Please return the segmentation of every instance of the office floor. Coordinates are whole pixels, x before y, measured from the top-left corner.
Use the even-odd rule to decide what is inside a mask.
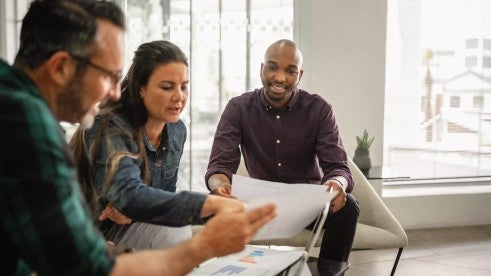
[[[459,275],[486,275],[491,276],[491,225],[484,226],[460,227],[431,229],[411,230],[407,231],[409,242],[408,246],[404,249],[395,275],[399,276],[408,275],[443,275],[448,276]],[[344,275],[351,276],[390,275],[393,263],[397,253],[397,248],[388,250],[368,250],[352,251],[350,258],[350,267]]]

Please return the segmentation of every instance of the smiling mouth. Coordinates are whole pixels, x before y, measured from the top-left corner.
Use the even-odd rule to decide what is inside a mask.
[[[280,86],[272,84],[271,86],[270,84],[270,90],[274,93],[283,93],[287,90],[286,89],[284,86]]]

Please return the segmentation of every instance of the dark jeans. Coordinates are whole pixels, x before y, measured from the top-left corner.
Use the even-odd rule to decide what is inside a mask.
[[[319,258],[347,262],[353,242],[360,210],[359,209],[359,205],[355,197],[351,194],[347,194],[346,203],[344,207],[335,213],[329,213],[324,226],[325,231],[323,237],[320,250]],[[312,229],[314,225],[314,222],[306,228]]]

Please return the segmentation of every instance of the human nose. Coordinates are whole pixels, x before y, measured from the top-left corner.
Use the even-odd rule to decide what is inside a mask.
[[[177,88],[175,92],[173,98],[173,99],[175,102],[179,102],[184,101],[187,97],[187,91],[182,89],[183,88]]]
[[[116,101],[120,99],[121,95],[121,86],[119,82],[111,86],[108,92],[107,97],[109,99],[113,101]]]
[[[278,82],[282,82],[286,81],[286,77],[285,73],[281,71],[277,71],[276,73],[275,71],[274,77],[273,75],[275,81]]]

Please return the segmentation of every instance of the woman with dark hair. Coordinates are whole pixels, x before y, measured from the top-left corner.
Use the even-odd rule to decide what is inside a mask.
[[[188,225],[202,223],[202,217],[210,215],[205,200],[211,196],[188,192],[175,193],[179,165],[186,137],[186,127],[179,117],[186,104],[188,96],[188,65],[186,56],[177,46],[167,41],[154,41],[141,45],[136,52],[131,66],[122,84],[121,101],[101,103],[101,111],[91,129],[78,129],[70,143],[73,149],[79,170],[79,180],[86,198],[91,205],[95,217],[100,219],[96,222],[106,239],[120,245],[135,248],[167,248],[190,238],[192,233]],[[238,203],[225,202],[230,205]],[[205,212],[201,211],[202,205]]]

